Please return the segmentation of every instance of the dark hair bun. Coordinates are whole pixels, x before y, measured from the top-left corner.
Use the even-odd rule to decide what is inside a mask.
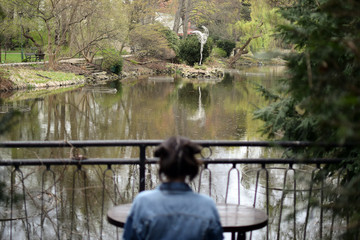
[[[202,148],[201,146],[192,142],[187,138],[182,137],[178,136],[173,136],[175,137],[171,137],[161,144],[154,152],[154,156],[160,158],[159,165],[160,165],[159,174],[163,174],[169,179],[175,179],[183,177],[189,176],[191,180],[196,176],[199,170],[200,162],[195,158],[195,154],[200,153]]]

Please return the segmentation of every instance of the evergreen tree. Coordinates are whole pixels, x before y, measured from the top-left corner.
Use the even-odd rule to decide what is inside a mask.
[[[271,137],[280,136],[282,140],[301,140],[344,143],[360,142],[360,9],[360,2],[349,0],[297,0],[293,5],[282,9],[281,13],[288,23],[279,27],[278,33],[285,43],[293,45],[297,51],[288,57],[288,78],[282,81],[281,90],[277,93],[273,93],[261,88],[265,96],[271,100],[271,104],[267,107],[256,111],[255,117],[265,121],[263,132]],[[302,156],[315,157],[340,157],[358,159],[346,165],[348,175],[344,178],[341,196],[332,192],[329,196],[337,204],[333,205],[338,213],[349,217],[350,222],[348,230],[344,237],[354,239],[359,229],[360,206],[358,190],[360,186],[360,148],[356,146],[329,150],[325,149],[308,149],[302,152]],[[336,169],[327,166],[325,175],[333,173]]]

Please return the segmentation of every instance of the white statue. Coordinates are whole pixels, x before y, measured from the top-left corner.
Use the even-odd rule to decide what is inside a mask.
[[[202,60],[203,56],[202,54],[204,45],[206,44],[209,34],[209,33],[208,29],[204,26],[201,27],[204,29],[204,32],[196,31],[192,31],[192,33],[196,34],[201,45],[200,53],[200,57],[199,66],[202,64]]]

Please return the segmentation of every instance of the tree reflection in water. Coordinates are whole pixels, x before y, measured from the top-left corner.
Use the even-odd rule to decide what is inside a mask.
[[[175,81],[148,82],[146,78],[142,79],[133,79],[110,83],[106,86],[85,87],[62,93],[43,97],[41,101],[36,99],[13,101],[10,96],[7,100],[9,104],[27,106],[32,110],[21,114],[18,125],[0,139],[2,140],[53,140],[164,139],[172,135],[182,135],[194,139],[233,140],[261,140],[258,130],[261,123],[252,119],[252,112],[256,106],[260,107],[266,104],[254,88],[254,82],[269,87],[275,84],[280,75],[274,73],[274,69],[259,69],[267,74],[250,74],[225,75],[224,79],[217,81],[174,79]],[[72,229],[72,239],[97,238],[102,234],[105,239],[111,239],[117,234],[115,229],[106,222],[103,211],[116,204],[130,202],[138,192],[139,173],[136,166],[115,166],[107,170],[107,166],[84,166],[80,169],[68,166],[50,167],[56,176],[55,180],[42,168],[24,168],[25,182],[31,198],[27,198],[29,209],[36,215],[31,218],[34,237],[41,235],[40,222],[44,223],[43,235],[45,239],[55,235],[59,225],[61,238],[69,238]],[[23,158],[55,158],[60,160],[71,156],[70,149],[54,148],[50,149],[5,150],[2,158],[16,159]],[[85,157],[98,158],[131,158],[138,157],[140,151],[136,148],[126,147],[107,148],[103,147],[80,150]],[[212,169],[212,196],[218,201],[224,201],[225,177],[229,166],[217,166]],[[234,153],[232,149],[222,152],[215,149],[213,155],[231,156],[258,157],[267,153],[262,149]],[[159,182],[156,166],[148,166],[146,178],[146,189],[153,189]],[[41,206],[40,201],[42,179],[44,175],[46,201],[51,202],[46,208],[46,214],[42,217],[35,214]],[[250,194],[253,183],[242,184],[241,188],[245,202],[253,203]],[[236,187],[232,181],[229,188],[234,192],[229,197],[229,201],[235,201]],[[11,178],[8,171],[3,177],[7,180]],[[148,148],[147,157],[152,156],[152,149]],[[208,189],[208,185],[203,181],[202,189]],[[100,232],[100,224],[104,225],[104,230]],[[22,205],[16,206],[20,212]],[[17,192],[22,190],[19,184]],[[103,193],[105,201],[102,207]],[[58,221],[55,215],[58,209]],[[83,231],[89,227],[89,232]],[[246,71],[260,71],[258,69]],[[243,178],[243,169],[240,169]],[[105,184],[101,185],[104,178]]]

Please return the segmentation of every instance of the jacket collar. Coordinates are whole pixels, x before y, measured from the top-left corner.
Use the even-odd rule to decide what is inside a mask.
[[[163,190],[168,191],[192,191],[189,185],[185,183],[181,182],[169,182],[165,183],[162,183],[159,188],[163,191]]]

